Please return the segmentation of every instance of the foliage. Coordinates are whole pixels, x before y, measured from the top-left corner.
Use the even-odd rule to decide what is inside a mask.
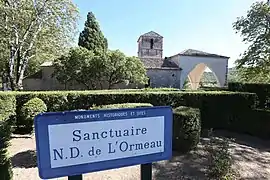
[[[0,49],[4,49],[4,51],[0,51],[1,63],[3,63],[1,71],[6,72],[8,83],[12,89],[22,88],[22,80],[26,72],[30,74],[29,70],[36,70],[34,66],[38,65],[44,61],[44,59],[52,59],[59,56],[64,52],[66,47],[70,46],[76,29],[76,24],[78,15],[78,11],[75,5],[69,0],[60,0],[44,1],[38,0],[34,1],[28,0],[4,0],[0,2],[0,37],[1,41],[0,45]]]
[[[266,83],[261,84],[249,83],[240,83],[234,82],[236,83],[229,83],[228,85],[228,89],[231,91],[243,92],[247,92],[256,93],[258,97],[258,106],[256,107],[263,108],[270,108],[270,84],[264,84]]]
[[[249,133],[259,137],[265,138],[269,137],[269,130],[268,117],[269,119],[268,113],[259,112],[255,110],[257,94],[241,92],[215,91],[197,91],[193,92],[173,91],[162,91],[162,89],[159,91],[154,89],[149,91],[141,90],[114,90],[92,91],[61,91],[59,92],[55,91],[41,92],[17,92],[12,93],[16,98],[16,107],[17,119],[19,119],[20,110],[25,103],[31,99],[36,97],[42,99],[47,106],[48,111],[64,111],[82,109],[89,109],[89,107],[111,104],[136,103],[149,103],[155,106],[163,106],[168,105],[174,108],[181,106],[186,106],[200,109],[202,129],[207,129],[211,128],[218,129],[225,129],[240,132]],[[6,95],[6,93],[0,93],[0,97]],[[263,124],[262,128],[258,128]],[[257,122],[258,116],[260,118]]]
[[[9,94],[5,94],[5,96],[0,96],[0,179],[7,180],[11,180],[13,176],[12,169],[11,161],[9,157],[8,158],[8,153],[7,149],[10,143],[11,135],[11,131],[12,131],[11,127],[12,123],[10,119],[15,113],[15,109],[16,101],[15,96]]]
[[[201,130],[201,124],[200,113],[199,109],[192,108],[188,107],[184,107],[182,106],[175,109],[174,108],[173,125],[173,149],[183,153],[185,153],[195,148],[199,142]]]
[[[20,111],[19,118],[17,122],[17,126],[23,126],[23,132],[28,133],[32,133],[33,129],[33,125],[34,117],[39,114],[47,111],[47,107],[45,103],[41,99],[37,98],[32,98],[34,99],[31,99],[23,105]]]
[[[234,30],[235,29],[236,33],[240,33],[243,38],[243,42],[249,45],[248,49],[243,53],[242,58],[236,61],[237,69],[241,69],[241,73],[244,80],[251,82],[249,79],[255,80],[255,82],[269,82],[270,80],[269,72],[270,68],[270,54],[269,56],[270,48],[270,6],[265,2],[255,2],[247,13],[246,17],[239,17],[233,25]]]
[[[232,162],[232,157],[229,151],[229,140],[225,138],[221,139],[211,136],[210,141],[207,145],[206,148],[208,152],[208,156],[209,164],[207,171],[207,175],[209,179],[221,179],[219,180],[233,179],[232,169],[232,165],[233,161]]]
[[[108,89],[111,89],[114,85],[127,82],[130,83],[139,84],[143,84],[147,83],[146,71],[143,64],[142,63],[137,57],[126,57],[123,53],[118,50],[114,51],[108,51],[107,57],[105,63],[106,67],[104,70],[105,82],[109,83],[108,84]]]
[[[141,62],[138,58],[134,57],[127,57],[119,51],[96,52],[90,51],[82,47],[72,48],[68,55],[62,57],[55,61],[54,65],[55,67],[55,71],[54,75],[61,83],[66,84],[73,82],[77,82],[83,85],[88,89],[111,89],[114,85],[123,83],[127,81],[137,84],[142,83],[146,83],[146,72]]]
[[[55,71],[54,72],[53,76],[57,76],[56,77],[59,81],[60,82],[66,85],[75,81],[83,85],[88,89],[96,89],[97,84],[95,83],[99,82],[99,78],[101,73],[100,70],[105,66],[100,58],[100,56],[96,56],[93,52],[86,49],[86,48],[81,47],[77,47],[75,48],[71,48],[68,54],[61,57],[54,62]]]
[[[92,11],[87,14],[87,21],[86,19],[84,30],[80,33],[78,45],[94,52],[95,54],[96,52],[97,51],[106,51],[108,47],[108,43],[101,30],[100,29],[99,24],[96,19]]]
[[[266,109],[254,109],[244,112],[236,112],[228,117],[228,122],[229,126],[225,129],[239,133],[250,134],[248,135],[259,137],[259,138],[269,140],[270,136],[269,125],[270,127],[270,111]]]
[[[106,109],[113,109],[128,108],[144,107],[152,107],[152,105],[148,103],[122,103],[120,104],[112,104],[106,105],[94,106],[90,107],[91,110]]]

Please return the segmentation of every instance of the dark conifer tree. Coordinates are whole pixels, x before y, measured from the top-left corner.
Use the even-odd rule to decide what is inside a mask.
[[[107,39],[104,36],[100,28],[99,24],[94,15],[92,12],[89,12],[87,16],[87,21],[86,19],[84,30],[80,33],[78,45],[94,52],[94,53],[101,50],[106,51],[108,47]]]

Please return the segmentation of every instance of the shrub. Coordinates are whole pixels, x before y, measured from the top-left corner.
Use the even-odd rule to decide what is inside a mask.
[[[11,162],[10,158],[8,156],[7,149],[10,143],[12,129],[11,128],[12,123],[11,119],[14,114],[15,116],[15,108],[16,100],[14,95],[7,93],[0,93],[0,179],[3,180],[11,180],[13,176]]]
[[[21,127],[24,132],[27,133],[32,133],[33,129],[33,123],[34,117],[40,113],[45,112],[47,111],[47,107],[45,103],[41,99],[37,98],[32,98],[34,99],[31,99],[23,105],[20,112],[22,113],[18,116],[20,117],[19,121],[17,121],[17,126]]]
[[[229,140],[226,138],[222,139],[214,137],[211,134],[210,141],[206,146],[206,150],[208,151],[208,159],[209,163],[208,167],[207,172],[206,172],[209,179],[221,179],[219,180],[226,179],[231,179],[234,174],[232,170],[232,166],[233,160],[232,162],[232,157],[229,151]]]
[[[252,136],[256,136],[260,138],[268,140],[269,138],[270,140],[270,128],[269,130],[270,124],[270,110],[264,109],[252,109],[252,110],[240,113],[241,112],[235,113],[229,117],[229,125],[227,129],[235,132],[248,134]]]
[[[174,109],[173,120],[173,149],[180,152],[184,153],[189,151],[195,148],[199,142],[201,130],[200,113],[199,109],[192,108],[188,107],[182,107],[184,106]]]
[[[113,109],[128,108],[144,107],[152,107],[152,105],[148,103],[125,103],[121,104],[114,104],[104,105],[98,106],[94,106],[90,108],[91,110],[106,109]]]
[[[172,91],[153,89],[148,90],[143,89],[141,90],[113,90],[91,91],[53,91],[31,92],[18,92],[14,93],[17,102],[16,104],[17,120],[20,121],[21,107],[28,101],[33,98],[39,98],[43,100],[47,106],[48,111],[65,111],[77,109],[88,109],[94,105],[98,106],[112,104],[135,103],[139,103],[143,102],[151,104],[154,106],[161,106],[168,105],[174,108],[180,106],[186,106],[201,109],[201,117],[202,127],[206,129],[213,128],[228,129],[232,126],[231,121],[236,115],[245,113],[256,107],[255,103],[257,96],[253,93],[218,91],[196,91],[194,92]]]
[[[228,89],[231,91],[243,92],[247,92],[256,93],[256,94],[258,97],[258,103],[257,101],[258,108],[270,108],[270,84],[263,84],[247,83],[243,83],[235,82],[233,83],[229,83],[228,85]]]

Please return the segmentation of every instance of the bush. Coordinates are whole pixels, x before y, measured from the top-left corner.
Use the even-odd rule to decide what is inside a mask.
[[[174,108],[173,121],[173,149],[180,152],[185,153],[195,148],[199,142],[201,130],[201,124],[200,113],[199,109],[192,108],[188,107],[179,107],[175,109]]]
[[[208,152],[208,159],[209,163],[208,167],[207,172],[206,172],[209,179],[221,179],[219,180],[225,179],[234,179],[233,176],[234,174],[232,170],[232,165],[233,161],[232,160],[232,156],[229,151],[229,140],[225,138],[221,139],[211,136],[210,140],[211,141],[207,144],[206,149]]]
[[[33,129],[33,125],[34,117],[40,113],[45,112],[47,111],[47,107],[45,103],[41,99],[37,98],[32,98],[34,99],[31,99],[22,106],[19,117],[20,117],[19,121],[17,121],[17,126],[18,126],[26,133],[32,133]]]
[[[12,123],[11,119],[14,114],[15,116],[15,108],[16,100],[14,95],[7,93],[0,93],[0,179],[3,180],[11,180],[13,176],[12,169],[11,161],[9,157],[8,156],[7,149],[10,143],[12,129],[11,128]]]
[[[17,121],[20,121],[21,107],[28,101],[33,98],[39,98],[43,100],[47,106],[48,111],[66,111],[78,109],[89,109],[89,107],[112,104],[135,103],[139,103],[143,102],[151,104],[154,106],[161,106],[168,105],[174,108],[181,106],[186,106],[201,109],[201,117],[202,127],[206,129],[212,128],[217,129],[230,129],[232,121],[237,114],[244,114],[256,107],[256,100],[257,96],[253,93],[218,91],[199,91],[189,92],[164,90],[158,91],[159,88],[147,90],[148,89],[136,90],[113,90],[91,91],[53,91],[31,92],[18,92],[14,93],[17,103],[16,102]]]
[[[227,129],[235,132],[248,134],[252,136],[256,136],[263,139],[269,140],[270,138],[270,128],[269,130],[270,124],[270,110],[260,109],[254,109],[252,110],[240,113],[236,113],[229,117],[229,121],[230,123],[228,128]]]
[[[152,105],[148,103],[125,103],[121,104],[114,104],[104,105],[98,106],[94,106],[90,108],[91,110],[106,109],[113,109],[128,108],[144,107],[152,107]]]
[[[235,82],[233,83],[229,83],[228,85],[228,89],[231,91],[243,92],[247,92],[256,93],[256,94],[258,97],[257,107],[260,108],[270,108],[270,84],[264,84],[246,83],[241,83]]]

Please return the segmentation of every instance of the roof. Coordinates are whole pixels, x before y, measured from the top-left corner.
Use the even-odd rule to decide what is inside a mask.
[[[140,38],[143,37],[156,37],[163,38],[161,35],[153,31],[149,31],[151,32],[148,32],[144,34],[143,34],[138,38],[138,42]]]
[[[167,59],[155,58],[140,58],[146,69],[180,69],[180,67],[176,64],[173,62]]]
[[[229,57],[221,55],[209,53],[197,50],[192,49],[188,49],[186,50],[185,50],[179,53],[178,55],[189,56],[193,56],[206,57],[210,57],[225,58],[229,58]]]

